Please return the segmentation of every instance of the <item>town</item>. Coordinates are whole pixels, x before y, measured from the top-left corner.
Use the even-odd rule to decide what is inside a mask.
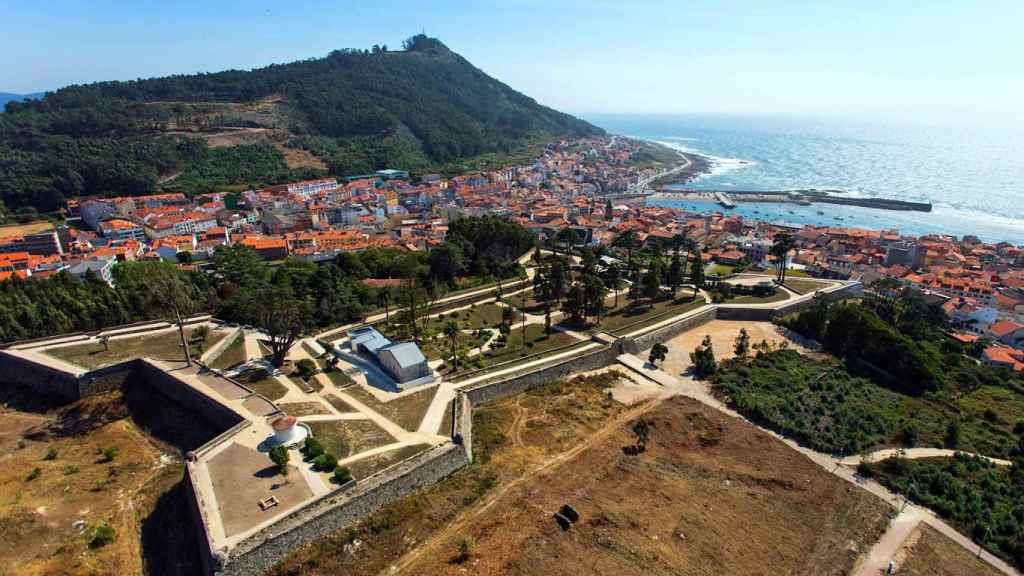
[[[987,341],[986,360],[1024,371],[1024,248],[1005,242],[990,244],[973,237],[905,236],[897,230],[871,230],[837,227],[796,226],[751,220],[725,213],[700,213],[646,205],[643,193],[654,187],[659,178],[688,167],[693,157],[646,142],[616,136],[557,142],[544,148],[534,163],[445,178],[435,173],[415,177],[401,170],[383,170],[370,174],[296,182],[252,190],[188,197],[178,194],[72,200],[67,206],[67,223],[58,227],[30,225],[14,236],[0,231],[0,278],[42,278],[64,271],[79,278],[91,273],[112,284],[112,268],[120,262],[158,260],[200,269],[218,247],[235,244],[250,247],[267,262],[278,263],[288,259],[319,263],[373,247],[422,252],[443,243],[452,219],[491,214],[519,224],[546,242],[578,241],[580,246],[611,246],[618,236],[631,231],[640,246],[667,248],[677,236],[698,247],[707,277],[775,267],[772,246],[779,234],[792,239],[786,262],[794,275],[859,281],[866,286],[908,286],[940,301],[963,338]]]

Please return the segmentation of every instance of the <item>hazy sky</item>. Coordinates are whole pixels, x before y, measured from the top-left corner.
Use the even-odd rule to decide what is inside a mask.
[[[396,49],[404,38],[424,29],[488,73],[548,105],[575,113],[624,112],[716,112],[884,115],[926,119],[969,118],[1018,122],[1024,95],[1024,1],[946,2],[904,1],[750,2],[495,0],[473,2],[368,0],[364,2],[244,1],[78,1],[5,0],[0,26],[0,91],[32,92],[74,83],[259,66],[324,55],[332,49],[386,44]]]

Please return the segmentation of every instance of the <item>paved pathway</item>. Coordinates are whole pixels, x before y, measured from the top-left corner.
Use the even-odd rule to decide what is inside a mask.
[[[910,459],[945,457],[952,457],[959,453],[971,456],[976,456],[1000,466],[1012,466],[1013,462],[1008,460],[993,458],[985,456],[956,450],[933,448],[895,448],[879,450],[863,456],[858,455],[845,458],[841,461],[842,465],[855,467],[863,461],[872,462],[880,461],[888,458],[899,457]]]

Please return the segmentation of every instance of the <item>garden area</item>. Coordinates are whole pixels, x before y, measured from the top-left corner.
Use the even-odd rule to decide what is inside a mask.
[[[88,369],[95,369],[132,359],[146,357],[169,362],[184,362],[186,356],[182,350],[180,332],[176,329],[153,334],[113,338],[85,344],[59,347],[47,349],[43,353]],[[193,359],[198,359],[201,354],[216,344],[227,335],[223,332],[214,331],[205,326],[186,328],[185,333]]]
[[[910,500],[927,507],[949,521],[961,532],[1020,569],[1024,569],[1024,541],[1021,537],[1021,520],[1024,516],[1024,472],[1018,467],[999,466],[983,459],[960,454],[952,458],[905,459],[894,458],[875,463],[863,464],[857,470],[863,475],[874,478],[891,489],[908,496]]]
[[[222,370],[231,368],[246,361],[244,341],[243,335],[238,334],[225,349],[208,364],[210,368]]]
[[[287,394],[288,389],[274,377],[264,368],[250,368],[237,375],[234,379],[271,401],[275,401]]]
[[[668,297],[654,302],[653,306],[646,300],[627,301],[624,297],[620,299],[621,306],[608,312],[603,316],[598,328],[615,334],[619,332],[630,331],[644,326],[648,320],[654,322],[704,306],[705,302],[701,296],[692,299],[692,290],[680,290],[679,296],[675,298]]]
[[[331,420],[307,422],[314,436],[323,446],[327,452],[340,459],[395,442],[394,438],[370,420]]]
[[[437,391],[437,386],[432,386],[406,394],[385,402],[380,401],[371,393],[367,391],[361,386],[355,386],[345,391],[349,396],[362,403],[372,410],[378,413],[407,431],[416,431],[419,426]]]

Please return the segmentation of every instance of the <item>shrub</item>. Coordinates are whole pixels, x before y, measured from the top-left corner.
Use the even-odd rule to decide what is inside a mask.
[[[69,465],[65,467],[63,471],[65,475],[71,475],[75,474],[79,472],[79,470],[78,466],[73,465]]]
[[[337,459],[333,454],[326,452],[314,458],[313,463],[315,468],[320,471],[330,472],[337,468]]]
[[[100,460],[101,463],[108,463],[114,461],[118,454],[120,450],[116,447],[108,447],[101,450],[102,457]]]
[[[51,461],[56,459],[58,455],[58,451],[54,447],[50,447],[42,460]]]
[[[314,459],[325,453],[325,449],[322,444],[315,438],[311,436],[307,436],[304,443],[303,452],[307,459]]]
[[[116,531],[105,522],[95,528],[89,542],[89,548],[96,549],[104,546],[113,542],[116,537]]]
[[[340,484],[344,484],[352,480],[352,475],[350,469],[344,466],[340,466],[334,469],[334,477]]]
[[[302,358],[296,364],[296,370],[299,377],[304,380],[307,380],[313,376],[318,370],[316,364],[311,360],[307,358]]]
[[[26,478],[26,482],[32,481],[40,477],[41,473],[41,468],[35,467]]]

